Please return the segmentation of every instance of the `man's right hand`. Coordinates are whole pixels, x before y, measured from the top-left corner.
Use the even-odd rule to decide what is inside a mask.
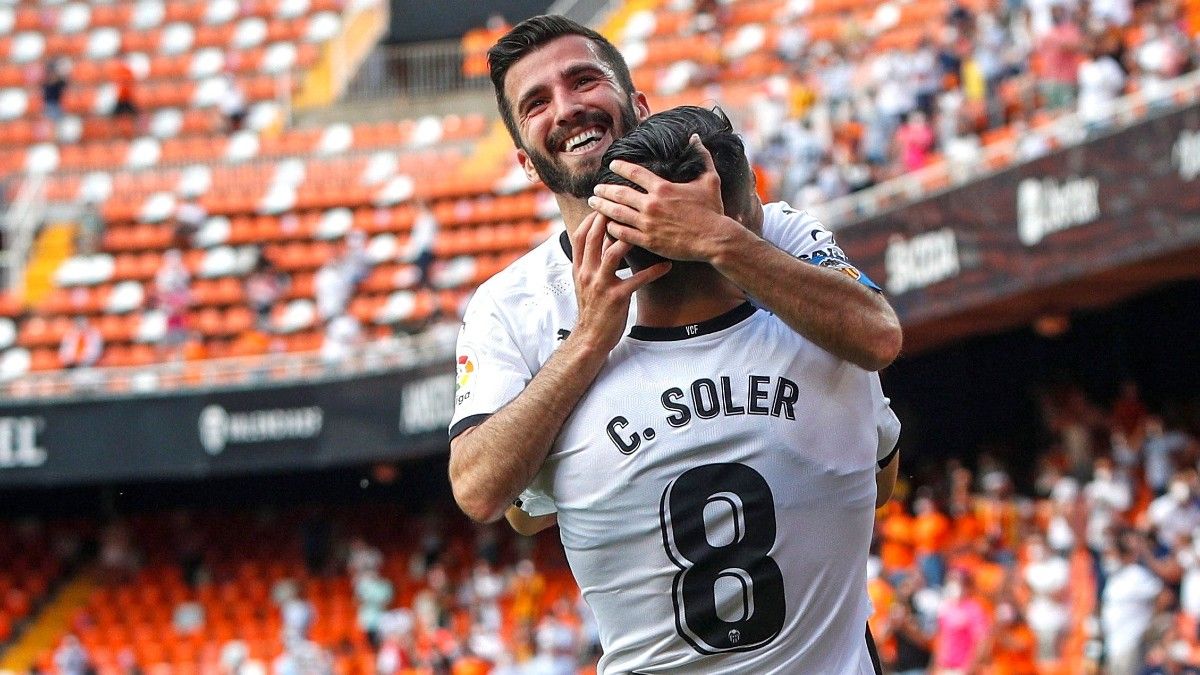
[[[639,271],[627,279],[622,279],[616,274],[625,256],[632,248],[631,244],[606,237],[608,219],[602,215],[593,211],[570,236],[573,252],[573,271],[579,314],[573,337],[584,340],[600,353],[607,355],[622,337],[626,326],[632,297],[638,289],[666,274],[671,266],[669,262],[660,263]]]

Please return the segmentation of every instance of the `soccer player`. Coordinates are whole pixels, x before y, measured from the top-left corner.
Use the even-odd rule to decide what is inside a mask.
[[[687,184],[668,182],[641,168],[618,162],[614,169],[646,191],[602,187],[594,207],[620,220],[610,224],[589,205],[604,150],[649,114],[644,95],[634,90],[627,65],[612,44],[595,32],[561,17],[541,16],[522,22],[491,48],[489,61],[500,112],[518,148],[518,157],[530,179],[542,182],[556,194],[567,232],[544,243],[481,286],[468,306],[458,346],[458,387],[451,429],[450,477],[457,503],[477,521],[497,520],[540,467],[553,440],[629,325],[633,291],[667,272],[667,262],[630,274],[617,271],[634,243],[671,259],[704,261],[817,346],[872,371],[888,365],[898,353],[901,339],[898,321],[876,286],[851,266],[829,232],[811,216],[780,203],[766,206],[752,231],[723,213],[718,175],[709,170]],[[589,244],[587,222],[610,228],[619,241],[603,251]]]
[[[876,470],[880,464],[895,465],[891,447],[880,446],[881,423],[875,375],[826,351],[746,300],[744,292],[706,262],[674,261],[669,272],[637,289],[636,325],[620,340],[565,424],[521,503],[533,516],[556,510],[560,536],[575,578],[597,619],[603,650],[599,673],[679,672],[781,674],[800,673],[870,674],[876,671],[863,633],[867,618],[866,566],[877,495]],[[740,140],[712,112],[684,107],[655,115],[609,148],[604,158],[622,158],[675,182],[690,181],[716,164],[727,215],[750,224],[763,214]],[[583,225],[589,255],[603,257],[624,247],[606,242],[604,221],[594,217]],[[656,255],[636,248],[627,256],[636,273],[659,263]],[[702,145],[689,140],[699,126]],[[615,173],[600,180],[620,182]]]

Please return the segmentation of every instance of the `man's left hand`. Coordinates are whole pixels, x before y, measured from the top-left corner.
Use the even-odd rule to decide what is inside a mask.
[[[698,148],[706,164],[705,172],[689,183],[674,183],[660,177],[642,166],[616,159],[610,166],[613,171],[644,189],[642,193],[630,187],[605,184],[598,185],[588,203],[593,209],[609,218],[608,233],[615,238],[673,260],[711,261],[719,249],[719,242],[744,233],[741,224],[725,216],[721,196],[721,182],[710,154],[694,134],[690,142]]]

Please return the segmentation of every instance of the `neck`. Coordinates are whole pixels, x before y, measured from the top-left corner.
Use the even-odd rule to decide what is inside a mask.
[[[593,211],[584,198],[580,199],[568,194],[556,194],[555,197],[560,209],[561,215],[567,232],[573,234],[575,230],[582,222],[585,217]]]
[[[744,292],[707,264],[691,262],[674,262],[672,270],[667,275],[637,291],[637,324],[649,327],[674,327],[697,323],[716,317],[737,307],[747,301]]]

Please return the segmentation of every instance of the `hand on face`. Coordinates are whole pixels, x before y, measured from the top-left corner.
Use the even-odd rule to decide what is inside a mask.
[[[606,353],[614,347],[624,333],[633,293],[643,286],[661,277],[669,271],[671,263],[661,263],[642,270],[627,279],[620,279],[616,273],[631,245],[624,242],[608,239],[605,235],[608,220],[600,214],[592,212],[570,236],[573,253],[573,269],[579,316],[573,335],[581,335],[593,340]]]
[[[743,228],[738,222],[725,217],[721,194],[721,181],[710,154],[694,134],[691,141],[698,148],[706,164],[705,172],[689,183],[674,183],[663,179],[643,167],[618,159],[611,164],[612,171],[644,188],[644,194],[630,187],[605,184],[598,185],[588,205],[612,221],[607,228],[610,235],[623,242],[641,247],[669,259],[684,261],[711,261],[715,253],[714,244],[736,228]]]

